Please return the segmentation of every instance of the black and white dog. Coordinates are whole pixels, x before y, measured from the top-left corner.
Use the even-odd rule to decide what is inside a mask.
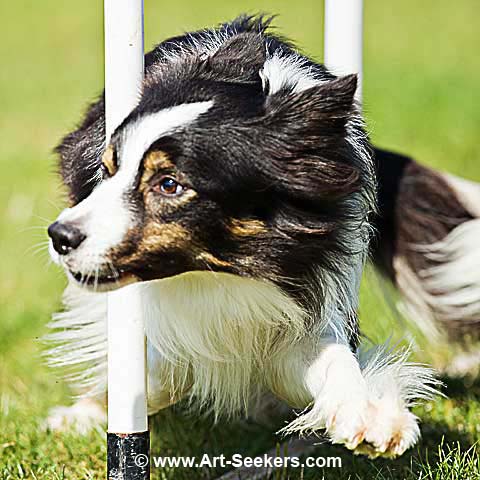
[[[72,203],[49,228],[52,257],[65,268],[70,281],[65,296],[66,311],[54,316],[52,339],[59,344],[50,353],[55,364],[74,366],[78,385],[91,397],[103,398],[106,388],[106,292],[134,282],[143,299],[148,349],[148,401],[151,414],[188,396],[220,416],[247,412],[252,398],[269,390],[294,408],[305,410],[282,431],[303,433],[326,430],[331,440],[363,454],[397,456],[413,445],[420,435],[416,418],[409,410],[414,401],[432,397],[436,383],[428,369],[408,362],[405,353],[392,354],[385,346],[361,351],[357,319],[358,289],[369,246],[377,189],[373,156],[355,100],[356,76],[336,78],[322,66],[295,52],[291,45],[268,31],[269,22],[261,18],[242,17],[219,28],[192,33],[163,42],[146,56],[145,82],[139,102],[105,146],[104,100],[92,105],[79,128],[65,137],[58,148],[61,173]],[[55,412],[50,423],[95,417],[97,410],[84,404]],[[376,222],[384,235],[378,249],[378,262],[388,264],[387,248],[381,249],[391,230]],[[392,154],[379,152],[380,160]]]

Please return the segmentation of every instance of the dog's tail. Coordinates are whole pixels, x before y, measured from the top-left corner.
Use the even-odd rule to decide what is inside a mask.
[[[377,268],[394,282],[402,296],[402,305],[405,313],[430,340],[470,335],[474,337],[480,335],[480,184],[430,169],[407,157],[375,148],[379,182],[379,215],[376,220],[377,237],[373,245],[373,260]]]

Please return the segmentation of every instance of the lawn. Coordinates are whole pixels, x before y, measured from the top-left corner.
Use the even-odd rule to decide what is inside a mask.
[[[42,360],[41,336],[52,312],[58,309],[65,281],[60,271],[48,264],[45,227],[63,206],[63,193],[55,174],[55,159],[51,151],[61,135],[78,122],[81,110],[102,88],[102,2],[95,0],[74,1],[0,1],[1,34],[0,105],[0,249],[2,253],[0,286],[0,479],[100,479],[105,471],[105,435],[97,431],[86,437],[46,432],[40,427],[50,407],[69,402],[69,390],[57,373],[47,369]],[[366,13],[364,108],[371,136],[377,144],[414,155],[428,165],[480,181],[478,141],[480,130],[480,56],[477,51],[480,41],[478,0],[436,0],[387,2],[380,0],[367,0]],[[423,439],[417,447],[396,461],[363,459],[341,448],[322,444],[315,454],[342,457],[343,468],[332,470],[281,471],[275,478],[390,479],[480,479],[480,460],[475,444],[480,438],[480,382],[470,379],[462,380],[446,379],[446,397],[416,408],[416,413],[422,420]],[[318,59],[322,58],[322,4],[313,0],[190,1],[183,4],[146,0],[146,48],[168,36],[213,24],[244,11],[279,13],[276,23],[282,33],[294,39],[302,50]],[[278,440],[269,429],[251,422],[212,426],[211,420],[186,414],[181,408],[160,413],[152,422],[153,454],[197,454],[205,452],[257,454],[269,449]],[[366,334],[377,341],[409,335],[391,313],[378,288],[378,279],[369,271],[362,288],[361,321]],[[152,478],[181,479],[208,478],[208,471],[154,469]],[[448,361],[447,351],[432,352],[426,341],[419,340],[416,356],[421,360],[435,359],[440,363]]]

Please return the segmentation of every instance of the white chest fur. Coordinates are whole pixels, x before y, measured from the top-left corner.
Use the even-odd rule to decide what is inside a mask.
[[[251,394],[265,383],[262,377],[265,371],[264,367],[271,357],[287,348],[304,334],[304,312],[292,299],[272,284],[227,274],[207,272],[192,272],[163,281],[152,282],[144,285],[144,309],[146,332],[149,344],[149,379],[150,401],[152,409],[162,407],[154,403],[164,401],[166,391],[174,400],[187,390],[204,406],[212,407],[214,411],[229,414],[245,409]]]

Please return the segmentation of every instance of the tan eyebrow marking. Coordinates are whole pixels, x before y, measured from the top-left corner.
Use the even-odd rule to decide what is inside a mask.
[[[146,170],[158,170],[159,168],[166,169],[174,169],[175,167],[169,156],[166,152],[160,150],[156,150],[149,153],[146,157],[144,161],[144,166]]]
[[[229,230],[233,235],[241,237],[254,236],[266,232],[267,230],[265,223],[263,221],[255,219],[247,219],[243,220],[241,219],[231,218],[230,221]]]
[[[118,166],[115,160],[114,149],[113,147],[110,143],[105,150],[102,156],[102,162],[109,174],[111,176],[115,175],[118,169]]]
[[[144,171],[141,178],[140,183],[140,190],[144,190],[148,182],[157,171],[161,169],[164,170],[169,170],[173,171],[175,167],[168,154],[162,151],[159,150],[148,153],[144,160]]]

